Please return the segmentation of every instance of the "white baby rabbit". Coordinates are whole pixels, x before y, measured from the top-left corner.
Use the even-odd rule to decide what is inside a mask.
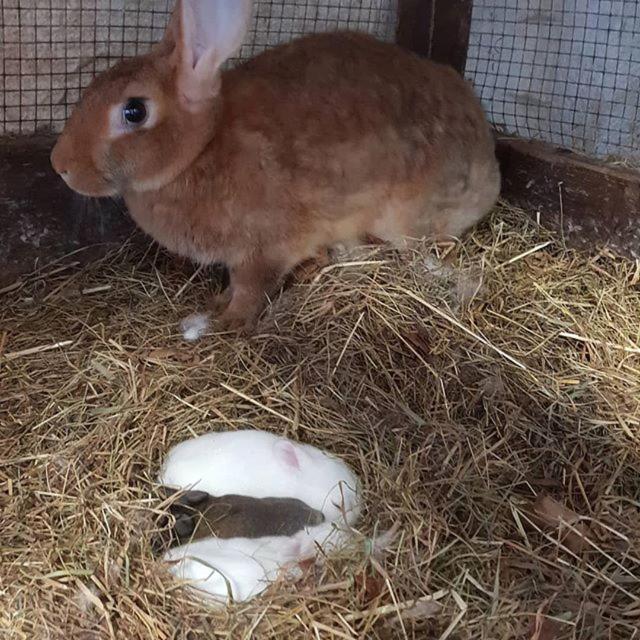
[[[221,539],[217,538],[208,538],[171,549],[165,555],[165,560],[176,563],[170,566],[171,572],[177,577],[188,582],[191,587],[201,592],[222,605],[230,601],[241,602],[260,594],[272,581],[276,580],[281,569],[296,561],[301,545],[290,538],[281,536],[254,539],[242,538]]]
[[[293,442],[283,437],[259,430],[244,431],[211,433],[181,443],[170,451],[159,476],[159,483],[164,486],[187,490],[196,489],[217,496],[232,494],[262,498],[294,498],[323,513],[326,522],[302,530],[292,536],[275,536],[256,538],[201,539],[167,551],[164,558],[172,563],[171,570],[177,577],[189,581],[190,585],[220,603],[244,601],[259,594],[290,565],[314,557],[320,547],[324,553],[343,547],[351,538],[351,528],[360,514],[360,497],[358,481],[351,469],[342,461],[312,446]]]
[[[319,544],[325,553],[342,546],[350,539],[349,531],[341,529],[330,523],[324,523],[290,536],[277,536],[257,538],[238,538],[222,539],[210,537],[170,549],[163,558],[170,563],[170,571],[179,579],[187,581],[190,587],[216,603],[224,605],[230,602],[242,602],[258,595],[281,575],[286,575],[287,570],[303,560],[314,558]]]
[[[159,477],[159,483],[170,487],[205,491],[215,496],[235,494],[259,498],[272,497],[296,498],[323,513],[327,522],[338,521],[344,516],[348,525],[354,524],[360,513],[358,481],[351,469],[342,461],[312,446],[295,442],[280,436],[257,430],[242,430],[233,432],[210,433],[180,443],[169,452]]]

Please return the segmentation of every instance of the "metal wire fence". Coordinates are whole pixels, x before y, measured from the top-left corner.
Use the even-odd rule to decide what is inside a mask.
[[[477,87],[491,119],[498,128],[523,137],[540,139],[594,156],[640,160],[640,2],[636,0],[475,0],[466,73]]]
[[[0,133],[28,134],[41,130],[59,130],[85,87],[97,73],[107,68],[119,59],[146,51],[161,37],[173,5],[173,0],[10,0],[0,0],[1,85],[0,108]],[[348,28],[366,31],[382,39],[393,40],[397,21],[397,0],[259,0],[256,4],[253,27],[238,57],[245,58],[276,44],[305,33]]]
[[[640,161],[640,2],[636,0],[475,0],[466,73],[481,95],[491,121],[502,131],[529,138],[537,138],[592,155]],[[161,37],[174,0],[0,0],[0,64],[1,68],[0,133],[28,134],[41,130],[59,130],[85,87],[96,74],[122,58],[145,51]],[[247,58],[264,49],[304,33],[349,28],[367,31],[381,38],[394,40],[398,14],[398,0],[257,0],[252,30],[238,57]]]

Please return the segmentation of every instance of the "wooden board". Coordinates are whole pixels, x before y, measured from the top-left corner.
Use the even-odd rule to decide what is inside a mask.
[[[606,245],[618,252],[631,257],[640,257],[640,171],[601,162],[544,143],[511,138],[499,138],[497,147],[503,176],[503,196],[509,201],[540,217],[542,223],[558,229],[570,243],[587,246]]]
[[[473,4],[472,0],[399,0],[399,17],[396,41],[403,46],[414,52],[442,63],[450,65],[463,74],[466,63]]]
[[[73,193],[51,168],[49,158],[54,139],[45,136],[0,139],[0,287],[7,285],[20,275],[84,248],[92,248],[73,255],[73,260],[86,261],[120,243],[132,233],[134,225],[121,206],[110,200],[91,200]]]

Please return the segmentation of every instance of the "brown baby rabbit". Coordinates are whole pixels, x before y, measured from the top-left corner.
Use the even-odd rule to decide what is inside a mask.
[[[233,69],[223,72],[223,63],[239,49],[248,28],[252,7],[250,0],[179,0],[163,40],[147,55],[123,61],[95,79],[72,114],[51,155],[54,168],[75,191],[92,196],[123,196],[134,219],[146,232],[171,251],[204,264],[223,262],[230,268],[230,289],[220,300],[225,306],[218,321],[226,328],[250,327],[284,275],[299,263],[336,244],[356,243],[367,235],[389,242],[404,237],[443,237],[460,235],[491,209],[499,195],[500,179],[492,135],[480,103],[469,86],[455,71],[363,34],[346,32],[308,36],[270,50]]]
[[[175,518],[175,525],[168,533],[168,539],[161,542],[159,546],[174,546],[209,537],[225,539],[238,537],[243,538],[258,538],[268,536],[292,536],[304,528],[322,524],[325,520],[324,515],[319,511],[310,507],[300,500],[289,498],[259,498],[237,495],[228,495],[215,497],[204,491],[186,491],[168,506],[168,512]],[[168,499],[179,492],[163,486],[162,492]]]

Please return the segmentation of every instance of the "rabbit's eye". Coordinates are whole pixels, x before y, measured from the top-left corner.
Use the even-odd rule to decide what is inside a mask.
[[[144,101],[139,98],[132,98],[128,100],[123,109],[123,117],[126,123],[137,126],[143,124],[147,118],[147,109]]]

